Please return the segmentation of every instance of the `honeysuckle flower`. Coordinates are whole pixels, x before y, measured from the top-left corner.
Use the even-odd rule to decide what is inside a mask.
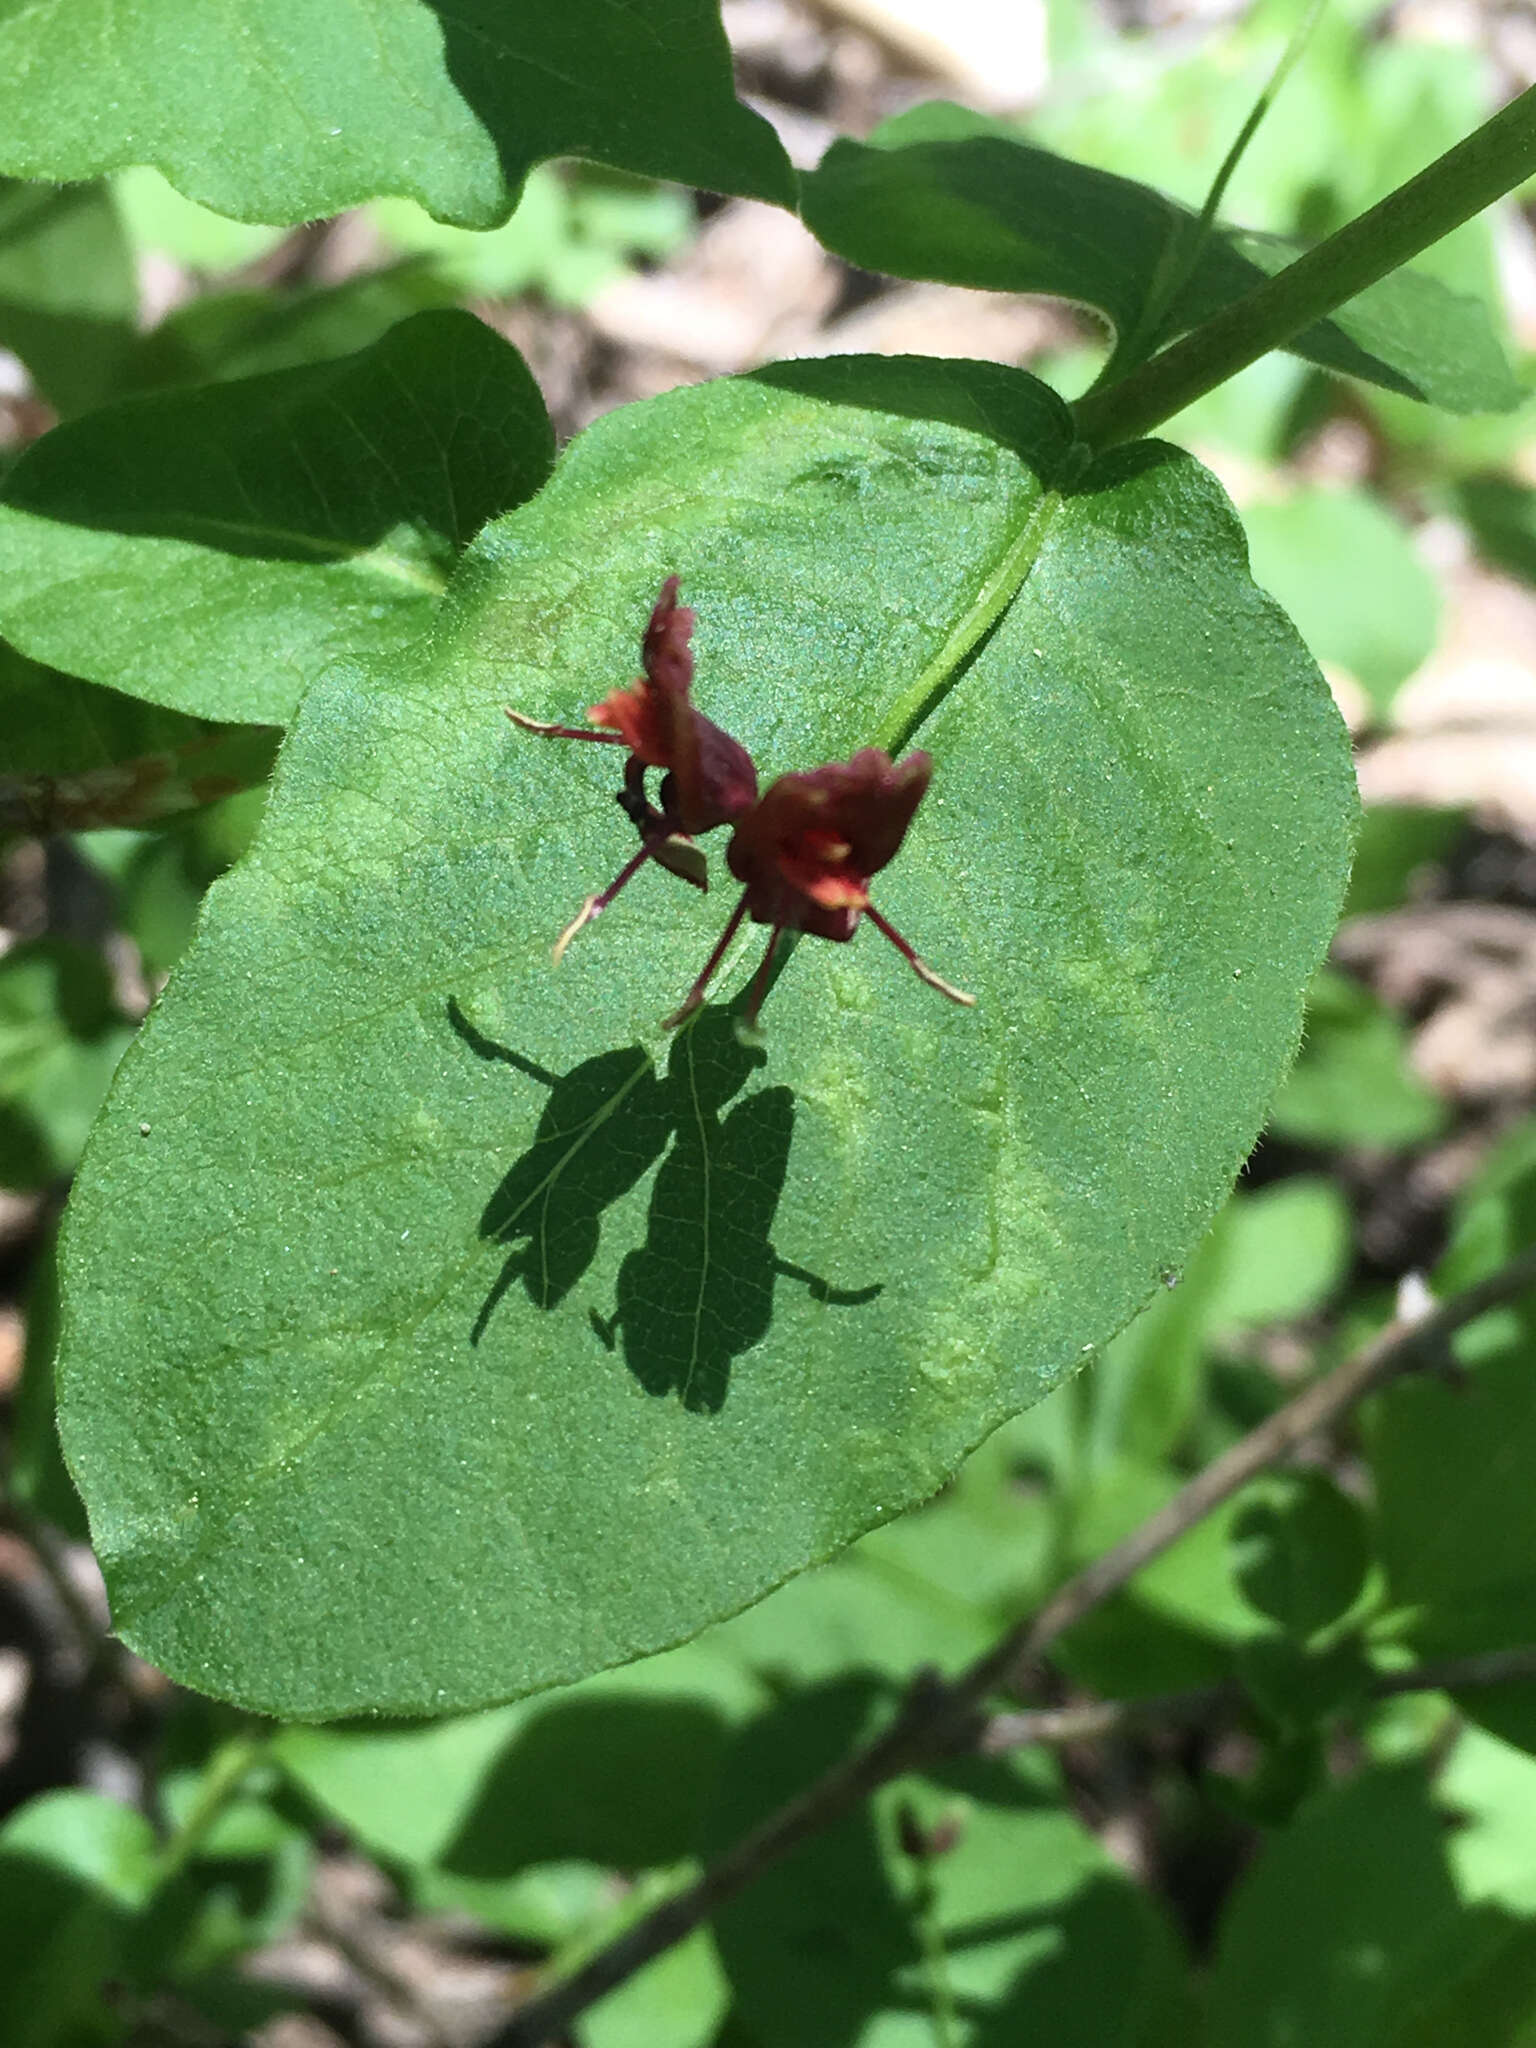
[[[743,817],[757,801],[757,772],[746,749],[692,706],[690,693],[694,667],[690,641],[697,614],[678,603],[679,577],[666,578],[642,639],[642,675],[587,710],[589,729],[538,722],[508,707],[507,716],[520,728],[540,736],[621,745],[630,752],[618,801],[640,833],[641,848],[606,889],[589,898],[555,945],[557,960],[578,931],[600,914],[641,867],[652,859],[700,888],[707,888],[706,861],[694,842],[695,835]],[[656,805],[646,793],[646,770],[664,770]]]
[[[940,977],[871,903],[869,881],[895,857],[932,776],[932,757],[918,750],[896,765],[880,749],[866,748],[847,761],[780,777],[737,823],[727,851],[727,865],[745,887],[725,930],[683,1005],[666,1022],[674,1027],[697,1009],[729,943],[745,917],[770,926],[769,944],[749,997],[746,1025],[754,1027],[780,937],[786,931],[801,931],[841,943],[849,941],[866,915],[923,980],[957,1003],[971,1006],[975,1000]]]

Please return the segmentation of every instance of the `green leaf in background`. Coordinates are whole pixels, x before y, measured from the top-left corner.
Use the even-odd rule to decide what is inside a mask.
[[[9,1497],[77,1542],[88,1540],[84,1508],[64,1466],[57,1436],[53,1368],[58,1339],[59,1293],[55,1235],[51,1230],[37,1262],[25,1303],[25,1343],[21,1375],[12,1406],[5,1485]]]
[[[1181,1275],[1170,1275],[1165,1287],[1088,1370],[1092,1399],[1086,1447],[1089,1466],[1098,1470],[1123,1458],[1150,1464],[1173,1452],[1196,1414],[1203,1388],[1207,1340],[1222,1297],[1223,1274],[1229,1255],[1228,1205]]]
[[[457,294],[425,259],[409,259],[378,270],[360,273],[336,285],[235,289],[197,296],[175,309],[143,339],[124,381],[126,392],[247,377],[299,367],[370,348],[410,315],[453,305]]]
[[[1369,1769],[1353,1780],[1323,1789],[1287,1828],[1271,1834],[1227,1903],[1210,1988],[1210,2048],[1255,2048],[1255,2044],[1306,2043],[1308,2048],[1386,2048],[1425,1984],[1436,1981],[1431,1959],[1454,1948],[1470,1932],[1447,1856],[1447,1833],[1420,1770]]]
[[[1536,1447],[1536,1415],[1530,1397],[1536,1346],[1526,1326],[1471,1368],[1465,1388],[1420,1375],[1390,1388],[1378,1405],[1369,1445],[1378,1498],[1378,1545],[1393,1605],[1407,1610],[1409,1640],[1423,1658],[1455,1656],[1536,1642],[1536,1491],[1529,1483]],[[1536,1681],[1467,1690],[1457,1701],[1465,1713],[1508,1740],[1536,1750]]]
[[[1233,1574],[1247,1602],[1289,1635],[1304,1641],[1343,1616],[1360,1594],[1371,1557],[1363,1511],[1324,1474],[1312,1471],[1272,1475],[1244,1492],[1242,1507],[1232,1523]]]
[[[1049,294],[1100,308],[1120,335],[1133,328],[1147,301],[1164,247],[1188,223],[1188,210],[1151,188],[1035,147],[1005,124],[940,101],[882,123],[865,143],[839,138],[803,182],[802,213],[814,233],[833,251],[869,270],[999,291]],[[1403,269],[1296,339],[1290,353],[1453,411],[1504,410],[1522,396],[1480,303],[1455,295],[1434,279]],[[1300,244],[1221,225],[1206,243],[1195,272],[1168,312],[1165,339],[1203,320],[1295,259]]]
[[[575,442],[537,504],[490,529],[464,564],[440,632],[393,665],[327,678],[290,743],[257,846],[221,884],[116,1096],[70,1208],[63,1429],[125,1638],[201,1688],[297,1716],[461,1708],[569,1679],[689,1635],[932,1492],[978,1440],[1105,1343],[1189,1253],[1251,1141],[1338,906],[1354,800],[1340,721],[1291,627],[1252,586],[1232,511],[1196,463],[1155,445],[1119,453],[1064,498],[1042,485],[1068,441],[1059,402],[1030,378],[993,366],[842,358],[680,392],[606,417]],[[670,1039],[657,1028],[719,934],[724,906],[649,873],[554,972],[550,937],[627,852],[608,755],[512,732],[501,706],[563,718],[630,673],[660,577],[677,569],[698,612],[698,699],[774,775],[913,729],[937,759],[934,794],[882,885],[882,908],[979,1000],[974,1013],[941,1004],[869,930],[853,945],[802,944],[767,1006],[767,1050],[743,1048],[722,1006]],[[1023,589],[960,675],[1015,563]],[[138,1254],[148,1227],[167,1251],[151,1281]],[[746,943],[721,975],[726,995],[756,959]]]
[[[26,178],[78,179],[135,164],[153,164],[187,197],[243,222],[301,222],[385,193],[411,196],[440,219],[486,229],[506,219],[529,168],[545,158],[574,154],[654,177],[793,205],[793,173],[769,123],[736,100],[717,0],[657,0],[638,10],[582,0],[330,0],[291,0],[274,12],[189,11],[182,0],[143,0],[126,14],[111,0],[73,0],[67,15],[8,3],[0,12],[0,168]]]
[[[0,345],[23,361],[39,393],[61,414],[83,410],[109,397],[137,343],[138,288],[132,257],[109,193],[101,185],[39,186],[0,180]]]
[[[708,2048],[719,2045],[719,2028],[730,2002],[729,1986],[720,1965],[711,1931],[702,1927],[629,1979],[582,2018],[577,2038],[583,2048]],[[651,1902],[641,1890],[636,1901],[636,1917]]]
[[[136,1920],[152,1890],[156,1841],[148,1821],[139,1812],[90,1790],[69,1789],[47,1792],[15,1810],[0,1829],[0,1980],[6,1988],[6,2048],[88,2048],[120,2038],[121,2027],[100,1996],[104,1979],[116,1974],[129,1951]]]
[[[1459,487],[1456,500],[1459,512],[1470,529],[1480,552],[1487,560],[1530,583],[1536,583],[1536,489],[1515,479],[1494,474],[1470,477]]]
[[[1345,918],[1393,909],[1410,900],[1464,835],[1469,817],[1463,810],[1384,805],[1368,808],[1362,816],[1343,914]]]
[[[996,2048],[1022,2041],[1050,2042],[1053,2048],[1098,2048],[1111,2040],[1135,2048],[1172,2048],[1189,2024],[1175,1943],[1160,1916],[1061,1800],[1054,1763],[1037,1755],[1000,1762],[962,1762],[885,1786],[870,1805],[772,1867],[717,1919],[717,1945],[745,2027],[766,2048],[837,2042],[880,2048],[942,2040],[956,2048]],[[741,1733],[728,1760],[712,1835],[722,1848],[845,1754],[867,1729],[879,1694],[855,1680],[794,1696]],[[902,1832],[928,1838],[939,1852],[921,1859],[903,1849]]]
[[[1290,613],[1315,656],[1325,667],[1341,670],[1363,689],[1377,718],[1387,715],[1395,692],[1433,651],[1438,630],[1439,600],[1435,580],[1403,526],[1376,498],[1357,490],[1304,489],[1281,501],[1251,503],[1243,509],[1253,575]]]
[[[207,888],[247,849],[259,824],[266,795],[265,786],[254,786],[147,832],[94,830],[76,841],[76,851],[105,878],[115,894],[117,922],[137,947],[145,970],[151,976],[168,974],[189,945]]]
[[[262,726],[220,726],[157,706],[30,661],[0,641],[0,832],[35,834],[145,825],[182,813],[264,780],[272,767],[279,733]]]
[[[98,952],[63,938],[47,937],[18,943],[0,957],[0,1188],[38,1188],[72,1172],[115,1067],[134,1031],[114,997],[107,965]]]
[[[1252,1194],[1238,1193],[1221,1221],[1228,1242],[1209,1326],[1218,1330],[1296,1319],[1321,1309],[1346,1275],[1349,1260],[1350,1226],[1347,1202],[1338,1185],[1320,1175],[1296,1175]]]
[[[1111,1600],[1101,1604],[1065,1635],[1056,1653],[1066,1671],[1106,1696],[1135,1697],[1216,1682],[1228,1677],[1233,1649],[1262,1632],[1263,1620],[1235,1589],[1230,1568],[1231,1530],[1244,1502],[1242,1495],[1201,1521]],[[1127,1458],[1100,1469],[1072,1500],[1069,1562],[1086,1566],[1166,1504],[1179,1489],[1180,1476],[1168,1467],[1139,1464]]]
[[[1446,1936],[1429,1950],[1402,2018],[1386,2031],[1387,2048],[1529,2048],[1536,2014],[1536,1892],[1530,1846],[1536,1826],[1536,1760],[1474,1728],[1463,1728],[1434,1780],[1433,1797],[1446,1832],[1446,1856],[1463,1909]]]
[[[1299,1059],[1283,1083],[1270,1112],[1268,1129],[1279,1138],[1320,1146],[1352,1145],[1393,1148],[1422,1144],[1440,1133],[1448,1120],[1447,1106],[1409,1067],[1409,1035],[1400,1017],[1363,985],[1326,967],[1315,977],[1308,998],[1306,1033]]]
[[[214,276],[251,264],[278,246],[286,231],[280,227],[230,219],[184,197],[148,164],[141,164],[118,172],[109,182],[124,229],[135,248],[169,257],[173,262],[205,277]]]
[[[438,223],[409,200],[380,200],[369,212],[388,247],[427,259],[455,295],[501,296],[536,290],[555,305],[583,305],[603,286],[626,273],[628,257],[642,254],[659,260],[677,249],[694,229],[696,217],[689,194],[596,168],[574,165],[563,168],[541,167],[530,174],[512,219],[498,230],[475,232]]]
[[[536,385],[516,351],[467,313],[446,311],[418,314],[355,356],[203,389],[128,400],[42,438],[10,474],[0,495],[0,542],[7,562],[0,625],[28,656],[174,709],[218,720],[282,723],[321,669],[340,657],[392,652],[429,621],[459,551],[485,521],[536,491],[552,460],[552,434]]]

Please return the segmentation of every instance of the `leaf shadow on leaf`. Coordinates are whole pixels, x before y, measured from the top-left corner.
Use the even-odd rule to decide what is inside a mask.
[[[451,997],[446,1011],[452,1028],[478,1058],[503,1062],[550,1091],[531,1142],[501,1180],[482,1211],[480,1235],[510,1251],[477,1316],[470,1341],[478,1346],[504,1296],[519,1281],[535,1309],[552,1310],[564,1300],[598,1254],[602,1214],[661,1160],[650,1200],[645,1240],[620,1263],[612,1315],[588,1312],[592,1330],[610,1352],[622,1341],[625,1363],[648,1392],[661,1396],[676,1391],[689,1411],[717,1413],[726,1399],[732,1361],[762,1341],[772,1322],[776,1280],[794,1279],[824,1306],[857,1307],[876,1299],[884,1282],[848,1290],[779,1255],[770,1237],[788,1170],[796,1102],[788,1087],[761,1088],[722,1115],[767,1054],[739,1040],[732,1009],[712,1005],[676,1037],[664,1079],[640,1045],[600,1053],[560,1075],[481,1034]]]

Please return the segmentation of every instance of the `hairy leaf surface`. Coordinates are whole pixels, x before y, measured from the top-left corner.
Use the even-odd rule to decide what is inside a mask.
[[[547,490],[476,543],[431,636],[389,663],[328,676],[306,698],[253,853],[212,892],[197,941],[121,1073],[76,1188],[68,1237],[61,1422],[125,1638],[181,1679],[291,1716],[469,1707],[572,1678],[685,1637],[933,1491],[971,1445],[1105,1343],[1188,1254],[1232,1180],[1287,1058],[1341,891],[1354,800],[1341,723],[1295,631],[1250,581],[1235,516],[1198,464],[1156,444],[1124,451],[1071,484],[1066,415],[1045,387],[996,366],[849,359],[678,392],[605,418],[573,444]],[[648,606],[670,570],[697,609],[698,703],[750,747],[764,776],[916,736],[936,757],[935,785],[876,901],[978,1005],[962,1012],[924,987],[867,923],[850,945],[802,941],[765,1006],[766,1048],[740,1045],[723,1001],[670,1039],[659,1030],[718,934],[730,899],[649,870],[554,970],[549,941],[632,850],[611,752],[516,733],[500,707],[565,721],[633,671]],[[756,965],[758,932],[727,956],[722,998]]]
[[[530,166],[553,155],[576,155],[679,182],[792,204],[793,174],[769,124],[736,100],[716,0],[401,0],[278,0],[258,8],[188,7],[183,0],[43,0],[41,5],[4,0],[0,23],[0,167],[25,178],[75,179],[150,162],[187,196],[241,221],[300,222],[387,193],[413,197],[442,219],[485,229],[507,218]]]
[[[331,659],[392,651],[428,621],[460,550],[486,520],[537,490],[552,460],[552,434],[537,387],[518,353],[467,313],[431,310],[401,323],[371,347],[335,360],[198,389],[130,399],[45,435],[6,478],[0,505],[0,625],[25,655],[171,709],[220,720],[283,723],[312,679]]]

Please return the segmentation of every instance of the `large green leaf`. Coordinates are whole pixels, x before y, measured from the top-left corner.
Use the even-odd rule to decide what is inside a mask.
[[[802,210],[808,225],[829,248],[867,269],[992,290],[1055,295],[1100,308],[1120,334],[1135,327],[1157,283],[1160,261],[1172,237],[1190,227],[1189,210],[1147,185],[1075,162],[1029,143],[1005,124],[938,101],[886,123],[863,143],[840,138],[802,182]],[[1406,269],[1366,291],[1290,345],[1305,359],[1456,411],[1503,410],[1518,404],[1521,394],[1481,304]],[[1223,225],[1212,234],[1160,329],[1163,339],[1195,325],[1293,260],[1300,244]]]
[[[736,100],[716,0],[650,0],[641,8],[596,0],[288,0],[258,9],[188,8],[184,0],[70,0],[69,6],[0,0],[0,167],[25,178],[75,179],[149,162],[190,198],[242,221],[303,221],[385,193],[413,196],[440,218],[483,229],[506,219],[529,167],[548,156],[576,155],[684,183],[793,204],[793,173],[769,124]]]
[[[552,434],[537,387],[517,352],[469,314],[440,310],[416,315],[355,356],[194,390],[130,399],[44,436],[7,477],[0,506],[0,627],[32,658],[180,711],[228,721],[283,722],[317,673],[332,659],[391,651],[429,620],[459,551],[485,521],[537,490],[552,459]]]
[[[76,1188],[68,1234],[61,1421],[125,1638],[180,1678],[294,1716],[468,1706],[554,1683],[679,1639],[930,1493],[980,1437],[1073,1369],[1178,1268],[1229,1185],[1296,1039],[1302,991],[1337,911],[1354,801],[1341,724],[1294,630],[1251,583],[1232,510],[1195,462],[1148,444],[1056,490],[1067,425],[1046,388],[997,366],[841,360],[685,391],[609,416],[574,443],[547,491],[476,544],[430,642],[316,686],[288,743],[260,838],[211,895],[197,939],[120,1080]],[[611,801],[612,755],[514,733],[500,707],[565,718],[635,670],[637,638],[662,575],[677,569],[698,612],[699,699],[773,774],[914,731],[937,757],[935,789],[877,894],[883,911],[979,1001],[974,1012],[943,1004],[868,927],[851,946],[804,941],[767,1004],[768,1049],[741,1046],[722,1006],[670,1040],[658,1030],[718,933],[725,908],[653,870],[552,971],[548,942],[633,843]],[[757,952],[744,943],[720,977],[729,993]]]
[[[138,290],[132,257],[109,193],[98,185],[58,188],[0,181],[0,343],[24,362],[39,393],[62,413],[83,409],[109,396],[136,343]]]

